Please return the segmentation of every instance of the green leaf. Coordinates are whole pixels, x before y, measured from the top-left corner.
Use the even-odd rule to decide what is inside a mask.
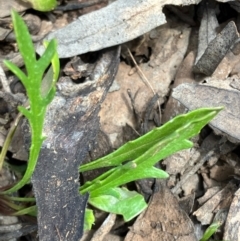
[[[53,67],[51,66],[48,70],[44,77],[42,81],[41,90],[41,94],[43,98],[45,98],[51,89],[52,88],[53,78],[54,73],[53,72]]]
[[[51,62],[52,63],[53,73],[53,85],[55,85],[59,77],[60,69],[60,63],[58,53],[56,50],[57,48],[57,42],[55,39],[55,52]]]
[[[54,85],[57,81],[59,77],[60,68],[60,64],[59,57],[57,52],[56,50],[54,54],[51,61],[52,65],[53,75],[53,83]],[[49,42],[45,40],[44,43],[44,45],[47,49]],[[54,48],[56,49],[57,47],[57,42],[58,41],[54,40],[54,44],[55,44]]]
[[[208,241],[213,234],[216,233],[216,232],[220,226],[221,224],[219,222],[215,222],[211,224],[204,233],[203,237],[199,240],[202,241]]]
[[[38,69],[39,67],[41,71],[43,70],[45,71],[47,67],[48,67],[52,60],[56,52],[57,43],[56,40],[51,40],[47,45],[47,47],[45,51],[41,57],[37,62]],[[41,79],[42,81],[42,78]]]
[[[23,197],[19,197],[9,196],[5,196],[6,199],[14,201],[23,202],[36,202],[35,198]]]
[[[34,206],[33,206],[26,208],[20,210],[12,214],[15,216],[20,216],[24,215],[37,216],[37,208],[35,204]]]
[[[29,119],[30,117],[31,119],[31,112],[28,112],[30,111],[25,108],[26,107],[20,106],[18,106],[18,109],[25,117]]]
[[[82,194],[89,192],[91,197],[100,196],[106,190],[117,187],[132,181],[144,178],[167,178],[168,174],[165,172],[154,167],[157,162],[180,150],[190,148],[194,144],[188,139],[199,133],[200,131],[222,108],[204,108],[193,111],[183,115],[178,116],[161,127],[154,130],[141,137],[136,140],[126,144],[113,153],[94,162],[86,165],[83,168],[90,165],[92,167],[104,166],[104,164],[118,165],[94,180],[85,184],[79,189]],[[127,160],[133,160],[123,165],[121,163]],[[156,139],[154,141],[152,135]],[[149,147],[149,141],[151,144]]]
[[[21,69],[20,69],[14,64],[7,60],[5,60],[3,61],[5,65],[8,69],[12,71],[12,73],[18,77],[20,79],[24,86],[25,88],[25,84],[26,86],[28,80],[27,76],[23,73]]]
[[[99,209],[110,213],[121,214],[126,222],[132,219],[141,213],[147,206],[147,205],[142,195],[134,191],[130,191],[125,188],[113,188],[115,189],[110,191],[106,194],[94,197],[90,197],[89,202],[90,204]],[[111,193],[113,193],[116,195],[111,195]]]
[[[202,127],[206,125],[218,112],[222,110],[222,106],[217,108],[204,108],[193,111],[183,115],[180,115],[176,117],[162,126],[153,130],[133,141],[127,143],[114,152],[97,160],[81,166],[80,171],[82,172],[99,168],[103,167],[114,166],[118,166],[123,162],[127,160],[133,160],[137,158],[154,146],[155,146],[155,152],[153,148],[153,154],[162,147],[171,142],[175,142],[175,145],[183,145],[174,140],[179,140],[188,139],[199,133]],[[182,148],[174,147],[174,149],[179,150]],[[187,146],[191,146],[189,144],[185,143]]]
[[[32,40],[26,25],[23,20],[15,10],[12,10],[11,16],[12,18],[14,28],[14,32],[16,37],[18,47],[24,61],[26,69],[27,69],[28,75],[30,75],[34,74],[34,68],[33,63],[37,62],[36,61],[36,56],[34,46],[32,42]]]
[[[84,224],[84,231],[91,230],[92,228],[93,223],[94,225],[95,220],[94,213],[93,215],[93,210],[87,208],[85,209]]]
[[[55,95],[56,90],[55,87],[57,81],[59,76],[60,68],[60,63],[56,49],[57,47],[57,42],[55,41],[51,41],[49,46],[49,42],[45,41],[44,44],[44,45],[46,48],[45,54],[48,51],[52,51],[53,49],[53,55],[47,56],[44,54],[38,63],[39,64],[44,68],[46,68],[47,67],[42,64],[45,64],[49,59],[49,57],[51,57],[50,59],[52,64],[51,66],[44,77],[42,81],[41,88],[41,94],[46,101],[45,104],[47,105],[51,102]]]
[[[117,187],[133,181],[145,178],[168,178],[169,175],[164,171],[151,166],[149,166],[148,159],[145,159],[146,163],[144,163],[133,169],[128,169],[127,170],[125,166],[120,166],[113,169],[108,172],[105,173],[91,182],[89,182],[83,185],[80,189],[81,194],[83,194],[87,192],[90,192],[90,196],[93,197],[101,195],[107,190],[111,188]]]

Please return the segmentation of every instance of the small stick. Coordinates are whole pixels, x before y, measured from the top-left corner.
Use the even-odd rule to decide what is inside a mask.
[[[128,47],[127,49],[129,54],[136,68],[139,72],[141,76],[142,77],[144,82],[152,91],[155,96],[156,94],[156,93],[148,79],[145,75],[141,69],[138,65],[131,52]],[[160,121],[160,115],[161,111],[160,108],[160,104],[158,100],[157,104],[158,102],[159,116],[159,123]]]
[[[155,96],[156,93],[151,85],[149,81],[141,69],[138,65],[131,52],[128,47],[127,49],[129,54],[135,66],[141,75],[145,83],[152,91]]]
[[[110,213],[98,230],[95,232],[91,240],[92,241],[102,241],[106,235],[107,234],[108,234],[115,223],[116,218],[116,214]]]
[[[60,233],[56,225],[55,224],[55,228],[57,232],[57,236],[58,235],[60,241],[62,241]]]

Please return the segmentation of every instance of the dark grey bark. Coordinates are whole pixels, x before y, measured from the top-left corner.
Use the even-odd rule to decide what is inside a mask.
[[[82,237],[83,229],[84,211],[87,203],[88,195],[79,195],[79,175],[78,168],[89,150],[89,143],[94,140],[99,129],[99,122],[98,113],[102,102],[116,74],[119,62],[119,48],[112,48],[101,52],[92,75],[92,80],[82,84],[76,84],[72,82],[68,78],[60,79],[57,86],[58,90],[57,95],[49,107],[44,128],[44,132],[47,137],[43,144],[35,171],[32,180],[33,187],[37,203],[38,211],[38,233],[40,241],[57,241],[61,240],[76,241]]]

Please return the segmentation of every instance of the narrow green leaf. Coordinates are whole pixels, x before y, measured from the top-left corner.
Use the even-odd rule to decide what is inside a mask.
[[[48,44],[46,49],[42,56],[41,57],[37,62],[38,69],[42,70],[40,71],[45,71],[47,67],[48,67],[52,60],[52,59],[54,56],[56,52],[57,43],[56,40],[51,40]],[[42,81],[42,78],[41,79]]]
[[[54,75],[53,71],[53,67],[51,65],[44,77],[42,81],[41,90],[41,94],[43,98],[45,98],[49,92],[52,86],[53,80],[53,75]]]
[[[146,162],[140,165],[134,169],[126,169],[125,167],[121,166],[115,168],[110,172],[109,177],[107,174],[99,177],[95,179],[91,182],[84,184],[80,189],[81,194],[83,194],[87,192],[90,192],[90,196],[93,197],[98,196],[103,194],[108,190],[112,188],[120,186],[133,181],[138,180],[145,178],[168,178],[169,176],[166,172],[160,169],[148,165],[148,160],[146,160]]]
[[[133,141],[127,143],[114,152],[97,160],[81,166],[80,171],[82,172],[98,168],[112,166],[118,166],[123,162],[127,160],[133,160],[135,159],[157,144],[158,144],[158,149],[161,145],[160,143],[166,144],[166,139],[171,140],[176,140],[177,136],[181,136],[181,139],[190,138],[199,133],[202,127],[206,125],[218,112],[222,110],[222,106],[217,108],[202,108],[188,113],[183,115],[180,115],[176,117],[162,126],[153,130]]]
[[[142,195],[134,191],[130,191],[125,188],[116,188],[115,187],[114,192],[118,192],[118,198],[115,197],[117,196],[105,195],[97,196],[89,199],[89,203],[95,207],[101,210],[111,213],[119,214],[123,216],[123,217],[126,222],[132,219],[141,213],[147,206],[147,205]]]
[[[55,85],[59,77],[60,69],[60,63],[58,54],[57,49],[57,42],[56,40],[55,53],[52,59],[52,60],[51,64],[52,62],[53,72],[53,84]]]
[[[21,197],[7,196],[5,196],[6,199],[14,201],[23,202],[35,202],[36,201],[35,198]]]
[[[26,208],[20,210],[12,214],[15,216],[20,216],[24,215],[37,216],[37,208],[35,204],[34,206],[33,206]]]
[[[41,92],[41,93],[43,97],[47,96],[50,91],[55,85],[58,79],[60,70],[60,63],[56,49],[57,46],[55,41],[55,47],[54,45],[55,51],[55,52],[51,60],[52,65],[51,66],[48,71],[44,77],[42,81]],[[49,44],[49,42],[45,41],[44,44],[45,48],[47,48]],[[52,101],[52,94],[55,95],[55,90],[54,93],[48,95],[50,96],[46,99],[51,99]]]
[[[15,75],[19,78],[24,86],[25,88],[26,84],[27,86],[28,80],[27,76],[23,73],[21,69],[20,69],[14,64],[7,60],[5,60],[3,61],[6,67]]]
[[[204,233],[203,237],[199,240],[201,241],[208,241],[213,234],[217,232],[218,228],[222,225],[218,222],[215,222],[211,224]]]
[[[180,150],[189,148],[194,144],[188,139],[199,133],[199,131],[223,108],[202,108],[177,117],[161,127],[150,132],[156,136],[156,130],[160,133],[160,138],[158,138],[159,142],[157,142],[146,150],[142,153],[141,149],[137,145],[136,150],[131,149],[132,145],[128,146],[128,143],[123,146],[125,151],[134,154],[129,156],[127,160],[131,159],[132,156],[137,158],[125,164],[112,169],[92,181],[85,184],[80,188],[80,192],[82,193],[90,192],[90,197],[100,196],[104,191],[124,184],[136,180],[144,178],[167,178],[168,174],[161,170],[154,168],[155,163]],[[140,145],[147,145],[147,141],[151,138],[148,134],[145,135],[130,143],[137,143]],[[110,156],[111,162],[115,162],[115,160],[111,159],[114,153],[117,153],[116,158],[118,163],[123,161],[122,158],[121,148],[109,156]],[[99,165],[99,159],[95,162]],[[137,157],[136,152],[140,155]],[[119,150],[121,155],[118,155]],[[140,138],[141,142],[138,142]]]
[[[36,56],[34,46],[32,42],[32,40],[27,27],[23,20],[15,10],[12,10],[11,14],[14,28],[14,32],[16,37],[18,47],[24,61],[26,69],[27,69],[28,75],[30,75],[34,73],[34,64],[36,61]]]
[[[8,134],[4,142],[4,146],[3,144],[0,155],[0,171],[2,171],[3,164],[7,153],[9,147],[15,132],[16,128],[17,127],[13,128],[15,127],[11,127],[11,130],[9,130]]]
[[[53,73],[53,83],[55,84],[57,81],[59,77],[60,69],[60,63],[58,54],[56,50],[57,48],[57,41],[55,40],[54,39],[55,43],[55,52],[53,57],[51,61],[52,65]],[[44,45],[46,49],[49,43],[48,41],[44,41]]]
[[[22,106],[18,106],[18,110],[27,118],[29,118],[27,119],[31,118],[31,112],[24,107]]]

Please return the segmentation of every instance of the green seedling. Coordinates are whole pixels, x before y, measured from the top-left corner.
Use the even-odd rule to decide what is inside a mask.
[[[212,236],[212,235],[216,233],[218,229],[221,225],[219,222],[215,222],[211,224],[204,233],[203,237],[199,240],[202,241],[208,241]]]
[[[19,181],[14,187],[2,193],[7,194],[17,191],[27,183],[28,183],[35,168],[40,150],[45,137],[42,133],[45,115],[47,107],[54,97],[56,90],[55,85],[58,78],[59,68],[59,61],[56,50],[57,46],[56,41],[52,40],[51,42],[44,44],[47,46],[45,52],[37,61],[34,46],[26,25],[20,16],[14,11],[12,11],[12,19],[18,47],[25,64],[27,74],[26,74],[14,64],[8,61],[4,61],[4,64],[20,79],[26,90],[29,102],[25,106],[21,106],[18,108],[21,114],[27,118],[29,122],[31,130],[31,144],[28,165],[25,173],[21,181]],[[44,74],[50,63],[52,63],[51,67],[46,75],[49,78],[44,78]]]
[[[80,193],[83,194],[89,191],[90,197],[88,202],[93,206],[103,211],[122,215],[125,221],[130,220],[142,212],[147,206],[142,195],[134,191],[130,191],[126,188],[121,186],[129,182],[144,178],[167,178],[168,174],[164,171],[153,167],[157,162],[180,150],[192,147],[193,143],[188,139],[198,134],[205,125],[221,111],[222,107],[206,108],[198,109],[176,117],[164,125],[151,131],[143,136],[133,141],[127,143],[114,152],[102,158],[80,167],[80,171],[91,170],[107,166],[112,166],[112,169],[106,172],[92,181],[86,183],[80,187]],[[85,230],[90,229],[95,221],[92,210],[86,209],[84,228]],[[25,208],[22,210],[16,209],[15,215],[19,215],[23,213],[31,215],[36,213],[36,206],[33,206],[32,209]],[[25,201],[29,199],[18,198],[17,201]],[[12,198],[8,199],[12,201],[16,200]],[[125,163],[126,159],[129,162]]]
[[[89,203],[98,208],[105,211],[123,215],[125,221],[129,221],[137,215],[147,207],[143,197],[139,193],[131,192],[125,188],[118,188],[123,185],[132,181],[144,178],[167,178],[168,174],[164,171],[154,167],[157,162],[180,150],[190,148],[194,145],[189,139],[199,133],[201,129],[221,111],[222,107],[216,108],[204,108],[192,111],[183,115],[179,115],[164,125],[151,131],[143,136],[133,141],[127,143],[114,152],[88,164],[81,166],[79,170],[82,172],[102,167],[112,167],[111,169],[92,181],[86,183],[80,187],[80,193],[83,194],[87,192],[90,194]]]
[[[142,196],[138,193],[134,191],[130,191],[125,187],[121,186],[130,182],[144,178],[167,178],[168,174],[164,171],[154,167],[157,162],[180,150],[192,147],[193,143],[188,139],[200,133],[198,132],[221,111],[221,107],[214,108],[202,108],[176,117],[164,125],[151,131],[143,136],[133,141],[127,143],[114,152],[106,156],[88,164],[84,165],[79,168],[80,172],[91,170],[102,167],[112,167],[111,169],[92,181],[84,184],[79,190],[82,195],[87,192],[90,194],[89,203],[94,206],[104,211],[123,215],[126,222],[130,220],[144,210],[147,206]],[[47,106],[52,100],[55,94],[55,85],[58,78],[59,68],[59,61],[56,50],[56,43],[53,39],[50,43],[45,43],[46,47],[46,51],[38,61],[36,58],[34,47],[29,33],[26,26],[21,18],[14,10],[12,13],[13,24],[18,46],[26,67],[27,75],[16,66],[9,61],[5,61],[6,66],[21,80],[26,89],[29,101],[25,106],[19,107],[19,111],[28,119],[31,130],[31,144],[28,165],[25,173],[22,179],[13,187],[1,194],[9,194],[16,191],[29,182],[36,165],[41,146],[45,137],[42,132],[45,115]],[[38,207],[34,206],[27,207],[15,203],[33,201],[33,199],[23,198],[5,197],[1,200],[13,210],[15,210],[15,215],[36,215]],[[92,209],[86,209],[84,229],[90,229],[95,220]],[[52,62],[51,67],[45,75],[45,71]]]
[[[25,0],[25,1],[30,3],[33,9],[44,12],[46,11],[50,11],[54,9],[56,7],[57,3],[57,1],[55,0]]]

